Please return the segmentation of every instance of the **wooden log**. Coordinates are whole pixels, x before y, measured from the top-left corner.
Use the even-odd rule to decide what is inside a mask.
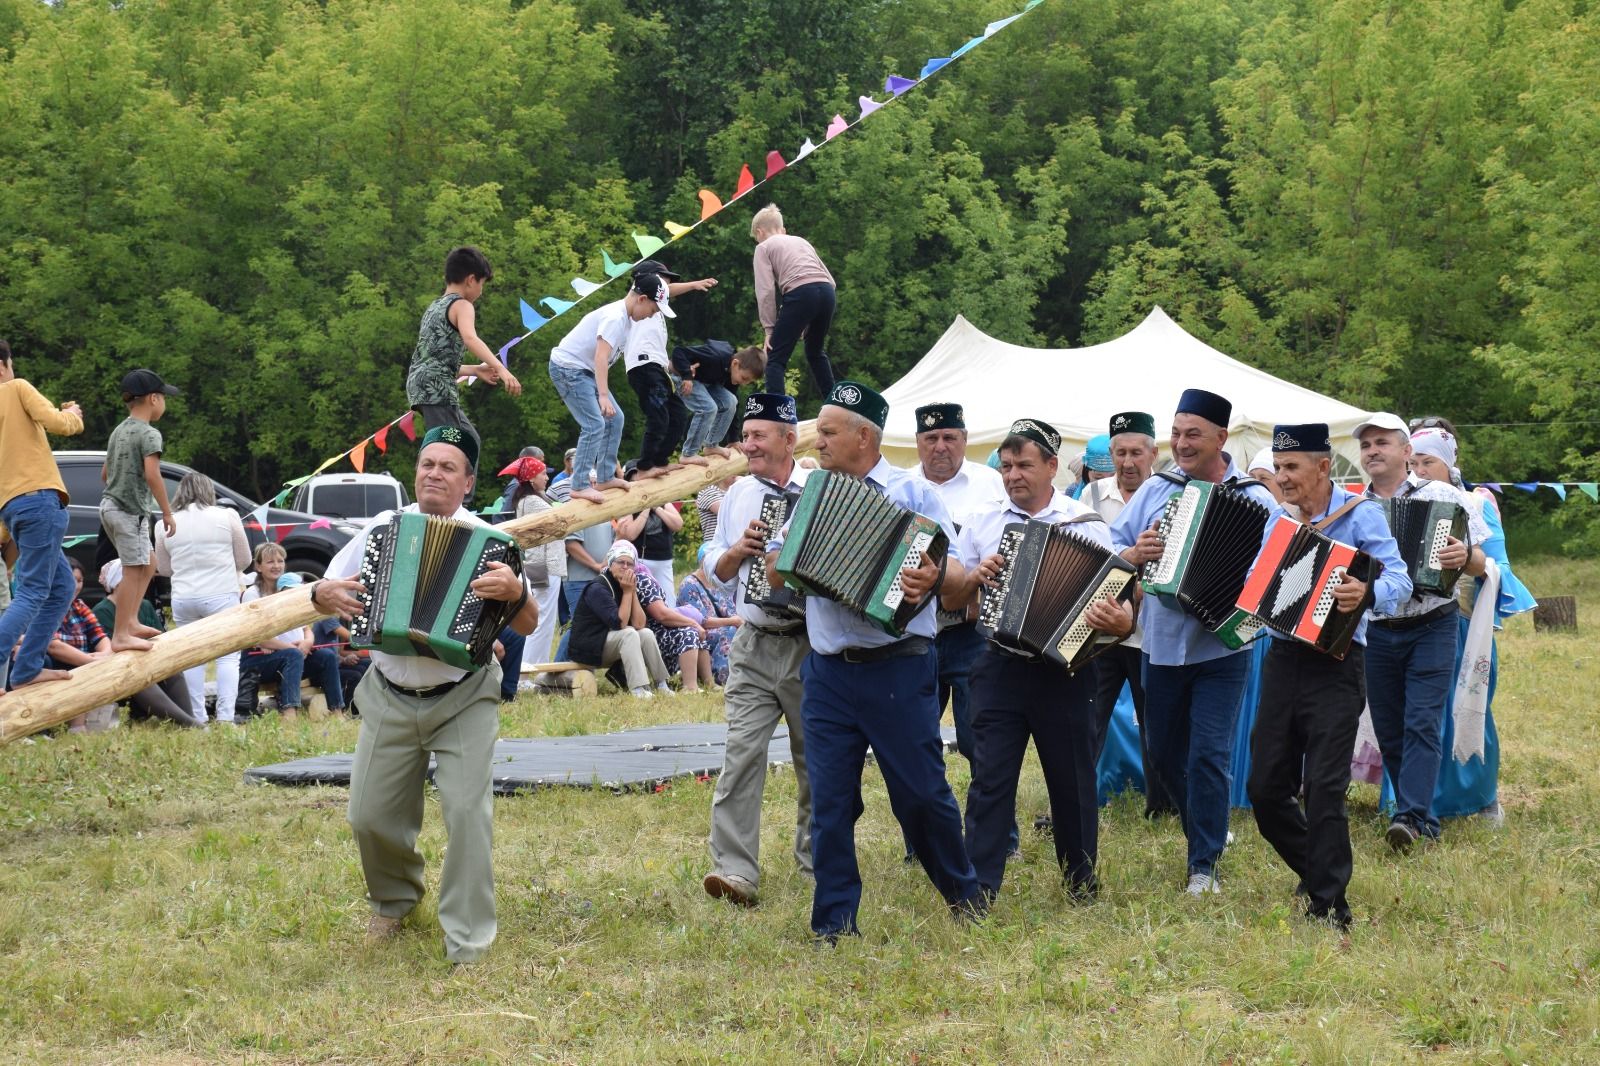
[[[205,664],[228,652],[243,650],[290,629],[311,624],[323,615],[310,602],[309,589],[274,594],[167,632],[156,639],[150,651],[119,653],[72,671],[70,679],[29,686],[0,695],[0,746],[65,721],[94,708],[123,699],[187,668]],[[538,515],[513,520],[499,527],[526,547],[560,539],[577,530],[652,507],[691,497],[706,485],[747,471],[747,460],[737,452],[730,459],[712,459],[707,466],[690,465],[659,478],[633,483],[626,489],[605,490],[606,502],[575,501]],[[814,422],[800,425],[799,450],[809,449],[815,442]]]
[[[1576,601],[1574,596],[1541,597],[1533,613],[1535,631],[1554,630],[1566,630],[1575,631],[1577,627]]]

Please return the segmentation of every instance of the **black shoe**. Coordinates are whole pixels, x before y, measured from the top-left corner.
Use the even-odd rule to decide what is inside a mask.
[[[1418,833],[1407,821],[1396,819],[1389,825],[1386,835],[1387,842],[1396,853],[1408,854],[1419,837]]]
[[[1096,902],[1098,895],[1098,880],[1091,875],[1089,879],[1075,883],[1070,880],[1066,880],[1064,886],[1068,896],[1069,902],[1075,905],[1088,905]]]
[[[1034,820],[1033,827],[1035,833],[1046,836],[1053,836],[1053,816],[1049,813],[1037,816]]]
[[[949,904],[949,909],[953,919],[962,925],[979,925],[986,919],[989,913],[993,895],[988,889],[981,889],[977,895],[969,899]]]
[[[245,721],[255,716],[258,712],[258,692],[260,675],[253,671],[241,671],[239,681],[234,714],[236,720]]]

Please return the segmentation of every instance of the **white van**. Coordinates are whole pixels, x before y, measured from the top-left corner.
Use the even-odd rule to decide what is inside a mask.
[[[347,473],[315,476],[298,487],[292,503],[295,509],[323,517],[347,521],[364,528],[376,514],[406,506],[410,501],[403,484],[388,474]]]

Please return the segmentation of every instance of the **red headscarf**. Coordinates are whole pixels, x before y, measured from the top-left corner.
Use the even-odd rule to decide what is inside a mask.
[[[499,476],[514,475],[517,480],[523,482],[530,482],[547,469],[545,462],[537,457],[529,456],[515,460],[499,472]]]

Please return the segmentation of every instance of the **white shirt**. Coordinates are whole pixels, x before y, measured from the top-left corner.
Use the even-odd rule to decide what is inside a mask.
[[[716,530],[710,541],[703,567],[710,580],[722,591],[734,593],[737,612],[745,621],[767,628],[786,628],[796,623],[793,618],[772,616],[761,607],[745,602],[744,591],[753,564],[766,565],[760,556],[742,560],[733,578],[723,582],[716,574],[717,560],[742,539],[751,522],[759,518],[763,500],[774,493],[771,484],[746,474],[736,480],[723,497],[717,518]],[[795,464],[783,489],[788,492],[799,493],[810,471]]]
[[[943,483],[936,483],[927,477],[920,463],[909,471],[928,483],[944,504],[952,519],[958,527],[966,523],[968,516],[1006,503],[1008,498],[1001,475],[987,465],[964,459],[956,474]]]
[[[1468,545],[1480,545],[1492,535],[1482,516],[1481,505],[1472,495],[1447,482],[1423,479],[1410,475],[1399,487],[1394,496],[1422,500],[1452,502],[1461,506],[1468,516]],[[1428,592],[1414,591],[1410,598],[1401,602],[1394,612],[1387,614],[1372,609],[1370,616],[1376,618],[1404,618],[1417,616],[1440,608],[1454,599]],[[1382,499],[1371,492],[1370,485],[1365,494],[1373,499]]]
[[[632,324],[625,343],[625,369],[630,371],[642,365],[654,363],[668,369],[668,334],[665,316],[658,311],[650,317]]]
[[[164,524],[157,523],[155,554],[159,574],[171,575],[172,599],[201,599],[229,594],[238,596],[243,583],[239,575],[250,563],[250,549],[240,516],[229,507],[191,505],[176,514],[176,534],[168,538]]]
[[[1118,487],[1115,476],[1087,484],[1080,501],[1100,515],[1108,525],[1116,520],[1127,502]],[[1142,629],[1136,626],[1134,633],[1123,641],[1123,646],[1138,650],[1142,645]]]
[[[567,369],[593,372],[595,354],[599,340],[605,340],[611,345],[608,366],[622,356],[633,323],[626,309],[625,298],[602,306],[586,314],[551,351],[551,361],[553,365]]]
[[[1006,525],[1024,522],[1031,519],[1051,524],[1059,524],[1093,512],[1089,507],[1056,490],[1046,506],[1036,513],[1026,513],[1009,500],[972,516],[960,532],[957,542],[958,558],[969,572],[985,559],[997,551]],[[1109,550],[1113,548],[1109,527],[1106,523],[1090,521],[1074,525],[1074,532]]]
[[[372,649],[370,656],[373,665],[391,684],[410,689],[423,689],[457,681],[469,672],[425,656],[399,656]],[[396,512],[392,510],[375,515],[366,530],[359,536],[352,538],[328,565],[326,576],[330,578],[353,578],[359,572],[369,531],[386,524]],[[464,508],[459,508],[450,518],[482,525],[486,524],[478,515]],[[410,513],[419,513],[420,505],[413,503],[401,510]]]

